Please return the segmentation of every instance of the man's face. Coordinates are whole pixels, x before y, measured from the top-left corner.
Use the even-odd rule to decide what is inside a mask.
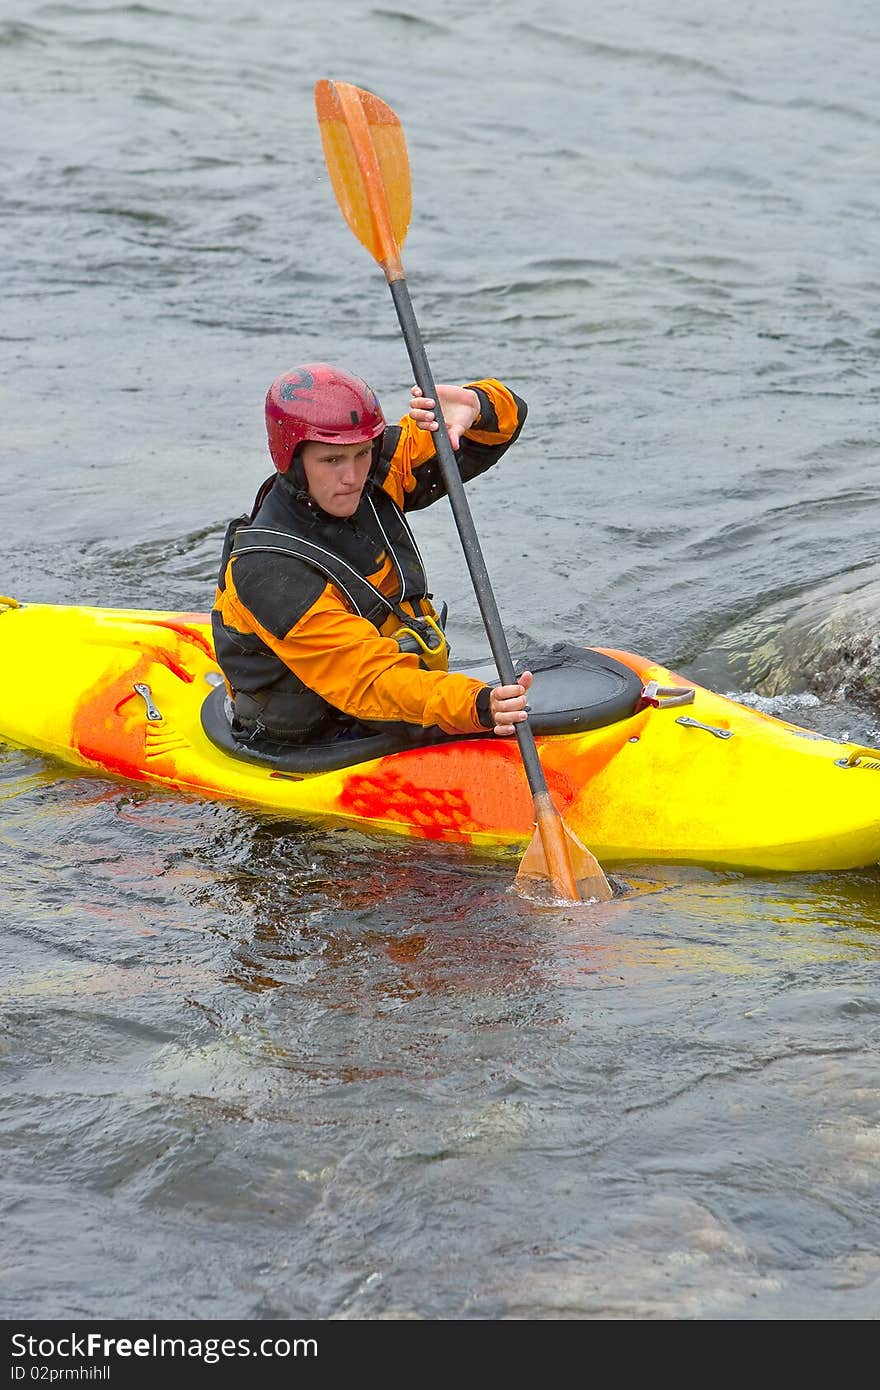
[[[373,440],[348,444],[325,444],[313,441],[305,442],[300,453],[309,493],[314,502],[328,514],[342,518],[353,515],[359,503],[372,460]]]

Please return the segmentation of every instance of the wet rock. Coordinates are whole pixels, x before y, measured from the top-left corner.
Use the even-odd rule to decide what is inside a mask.
[[[872,709],[880,709],[880,564],[837,578],[809,594],[800,594],[772,605],[722,635],[686,668],[693,679],[717,689],[734,686],[770,696],[810,691],[824,698],[853,700]]]

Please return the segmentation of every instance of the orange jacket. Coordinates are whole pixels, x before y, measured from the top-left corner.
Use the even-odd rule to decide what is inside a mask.
[[[215,632],[218,636],[218,654],[231,691],[241,690],[249,677],[247,652],[223,659],[227,648],[252,644],[254,676],[250,689],[283,685],[285,673],[332,708],[362,722],[401,721],[454,733],[475,733],[484,728],[474,703],[484,684],[462,674],[422,669],[415,654],[402,652],[391,635],[400,625],[393,613],[369,620],[351,609],[339,587],[295,557],[246,553],[227,558],[215,601]],[[249,524],[283,528],[288,517],[291,532],[300,533],[304,523],[321,544],[339,552],[380,591],[396,602],[402,592],[397,570],[371,523],[365,499],[349,521],[314,515],[286,479],[280,491],[276,477],[267,498],[265,487]],[[431,433],[420,429],[408,416],[386,431],[381,456],[366,490],[379,486],[404,513],[430,504],[446,493]],[[526,413],[526,404],[496,380],[471,383],[481,402],[481,416],[463,437],[457,460],[464,481],[492,466],[520,432]],[[416,597],[399,604],[405,612],[435,614],[429,599]],[[278,676],[266,661],[270,654],[280,666]]]

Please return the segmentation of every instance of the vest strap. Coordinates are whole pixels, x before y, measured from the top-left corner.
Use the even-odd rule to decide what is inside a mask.
[[[309,565],[340,589],[355,612],[379,628],[391,613],[403,624],[411,624],[414,619],[399,606],[402,600],[427,598],[427,580],[423,563],[411,531],[401,511],[387,494],[379,493],[386,516],[383,523],[373,497],[368,497],[368,502],[387,551],[398,577],[400,591],[398,600],[391,599],[347,561],[325,546],[289,531],[236,523],[229,555],[259,552],[291,555]]]

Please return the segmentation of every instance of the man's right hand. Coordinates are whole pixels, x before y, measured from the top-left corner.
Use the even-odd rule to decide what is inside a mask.
[[[494,722],[493,732],[500,737],[512,736],[515,732],[515,725],[527,720],[526,704],[527,692],[532,683],[533,677],[531,672],[525,670],[519,678],[519,683],[492,688],[490,694],[490,715]]]

